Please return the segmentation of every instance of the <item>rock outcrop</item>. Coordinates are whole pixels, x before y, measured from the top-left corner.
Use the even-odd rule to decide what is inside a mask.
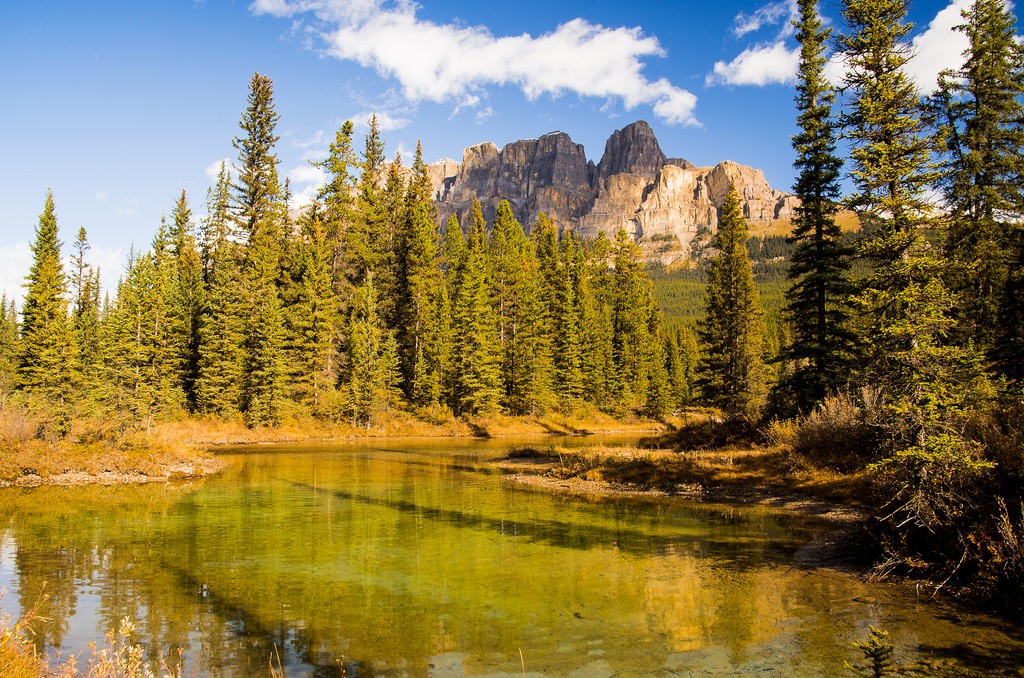
[[[575,228],[585,238],[604,232],[610,236],[623,227],[638,240],[647,257],[668,262],[686,256],[695,232],[702,227],[716,228],[720,209],[730,186],[735,185],[741,196],[744,213],[752,228],[791,218],[798,201],[794,196],[771,189],[761,171],[726,160],[712,167],[697,167],[682,158],[666,158],[650,126],[641,120],[611,134],[599,164],[587,160],[582,146],[573,142],[567,134],[558,131],[536,139],[513,142],[500,149],[490,142],[466,149],[461,163],[448,159],[427,166],[442,222],[454,214],[466,225],[473,198],[479,199],[489,221],[499,201],[509,199],[517,218],[528,229],[542,211],[563,231]]]

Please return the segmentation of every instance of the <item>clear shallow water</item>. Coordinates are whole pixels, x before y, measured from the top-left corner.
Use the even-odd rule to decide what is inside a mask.
[[[9,589],[0,606],[13,615],[38,598],[42,580],[51,599],[43,612],[55,621],[40,631],[40,643],[67,653],[80,651],[127,615],[136,621],[138,639],[155,657],[183,652],[185,675],[266,676],[269,657],[278,652],[288,676],[352,675],[416,676],[497,675],[633,676],[771,673],[812,676],[843,674],[843,661],[859,659],[849,643],[866,636],[869,623],[889,630],[904,662],[924,657],[998,674],[1024,664],[1024,634],[1015,627],[835,572],[798,567],[792,554],[828,526],[762,509],[703,507],[667,499],[588,502],[509,485],[484,462],[502,455],[511,443],[470,441],[389,441],[359,445],[256,446],[227,455],[232,465],[220,476],[191,484],[106,488],[44,488],[0,491],[0,586]]]

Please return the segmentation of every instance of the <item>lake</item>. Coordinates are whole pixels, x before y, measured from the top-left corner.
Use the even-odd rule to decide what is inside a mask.
[[[780,674],[790,676],[846,675],[842,663],[861,659],[851,642],[865,639],[870,625],[888,630],[900,661],[956,662],[986,673],[1000,673],[1024,664],[1024,634],[1012,624],[945,605],[903,586],[868,583],[846,573],[797,565],[795,552],[833,528],[821,521],[765,508],[708,506],[671,498],[591,500],[555,495],[511,483],[487,463],[525,441],[437,440],[380,440],[356,444],[261,445],[223,451],[231,465],[219,476],[192,482],[140,486],[14,489],[0,490],[0,587],[8,589],[0,607],[13,616],[38,599],[44,580],[49,600],[40,612],[54,621],[40,628],[38,643],[65,656],[99,640],[126,615],[136,622],[135,638],[153,658],[183,662],[184,676],[268,676],[271,659],[295,676],[407,676],[635,676]],[[596,442],[558,439],[559,445]]]

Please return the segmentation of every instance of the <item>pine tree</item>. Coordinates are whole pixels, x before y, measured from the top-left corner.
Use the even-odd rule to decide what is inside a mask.
[[[440,312],[442,279],[438,262],[436,216],[436,208],[431,197],[430,184],[422,154],[422,146],[418,144],[412,171],[412,177],[406,193],[398,251],[397,329],[406,394],[414,405],[422,407],[440,404],[441,394],[441,377],[443,366],[443,336],[437,324]]]
[[[233,231],[230,212],[231,186],[231,177],[225,162],[221,162],[215,183],[208,188],[206,200],[207,216],[201,221],[198,244],[204,279],[204,283],[209,287],[212,279],[214,252],[219,243],[223,242]]]
[[[372,241],[375,247],[375,283],[379,291],[379,311],[389,326],[397,326],[401,323],[397,315],[402,302],[399,278],[402,274],[401,266],[404,254],[401,250],[408,245],[406,227],[409,217],[406,213],[409,203],[406,182],[407,171],[402,164],[400,151],[396,151],[394,160],[386,166],[384,186],[380,194],[380,212],[381,218],[376,231],[372,234]],[[418,181],[427,185],[413,190],[417,196],[430,196],[429,183],[421,157],[420,162],[423,166]]]
[[[584,348],[582,361],[585,399],[606,408],[614,408],[614,396],[620,391],[613,351],[614,327],[614,281],[611,256],[612,245],[602,230],[585,251],[583,275],[579,276],[580,283],[578,292]]]
[[[26,293],[22,308],[18,378],[20,387],[42,397],[51,411],[55,434],[65,436],[70,428],[71,385],[76,381],[73,370],[75,351],[74,338],[68,315],[68,288],[60,252],[61,244],[58,238],[58,229],[52,192],[48,192],[32,246],[33,262],[25,283]]]
[[[550,255],[542,254],[547,250],[544,243],[556,240],[555,226],[544,217],[535,227],[538,243],[538,253],[543,255],[542,271],[551,276],[549,284],[554,288],[546,292],[552,300],[551,332],[554,339],[555,389],[567,405],[582,399],[584,394],[584,294],[587,272],[584,252],[574,232],[568,232],[555,253],[557,266],[551,266]]]
[[[613,302],[613,331],[612,342],[615,380],[616,385],[614,394],[622,406],[629,408],[641,408],[647,400],[650,380],[657,367],[653,350],[655,340],[650,331],[654,322],[651,317],[653,307],[650,284],[643,270],[639,257],[639,250],[633,238],[623,228],[616,233],[613,251],[614,273]],[[664,360],[659,368],[664,369]]]
[[[175,270],[166,222],[162,220],[150,251],[138,256],[131,255],[126,275],[119,284],[115,301],[104,323],[104,363],[114,412],[131,414],[131,419],[123,425],[145,424],[147,431],[155,420],[176,415],[184,406],[184,393],[181,388],[179,355],[174,344],[174,331],[171,313],[170,294]]]
[[[173,209],[169,235],[170,259],[168,273],[170,277],[168,295],[171,349],[174,355],[175,369],[179,387],[184,395],[186,406],[190,411],[195,411],[197,406],[196,384],[199,377],[201,326],[203,312],[207,302],[202,259],[196,245],[186,192],[183,190]]]
[[[475,199],[472,206],[472,221],[464,261],[459,267],[452,300],[453,354],[453,409],[460,414],[486,414],[497,410],[501,397],[501,348],[497,310],[492,302],[485,224],[480,203]]]
[[[318,193],[317,200],[322,208],[321,218],[326,240],[331,250],[331,267],[332,283],[335,295],[341,307],[352,294],[351,282],[356,276],[348,247],[355,218],[356,186],[353,172],[360,163],[352,145],[354,127],[352,121],[345,121],[336,133],[335,139],[330,145],[327,158],[315,164],[327,174],[327,181]]]
[[[987,389],[979,379],[977,356],[948,342],[955,299],[941,279],[944,265],[921,233],[929,210],[923,191],[935,176],[929,165],[929,143],[920,120],[917,92],[903,68],[910,56],[904,39],[910,28],[905,22],[906,5],[902,0],[847,0],[844,14],[850,30],[838,41],[850,68],[845,81],[850,102],[843,120],[852,145],[852,176],[856,189],[850,205],[878,223],[877,230],[861,243],[860,251],[875,265],[854,300],[863,319],[861,330],[864,355],[859,373],[860,381],[878,390],[887,405],[887,432],[897,449],[912,446],[922,450],[931,436],[948,430],[954,416]]]
[[[442,275],[441,297],[437,310],[440,335],[440,345],[442,349],[441,384],[442,397],[450,409],[458,410],[459,395],[458,362],[456,350],[460,343],[454,314],[459,301],[468,255],[467,245],[457,215],[453,213],[447,222],[444,230],[439,257],[439,264]]]
[[[277,174],[277,158],[272,149],[278,139],[274,131],[279,117],[274,108],[272,80],[257,73],[252,78],[247,108],[239,124],[244,134],[232,142],[238,151],[239,178],[234,193],[236,219],[241,225],[247,238],[242,271],[242,294],[248,316],[243,344],[244,350],[241,408],[249,425],[277,424],[284,387],[281,359],[284,337],[282,303],[278,292],[286,205]]]
[[[17,309],[14,301],[7,298],[6,293],[0,295],[0,410],[6,410],[8,399],[14,391],[17,383],[16,369],[18,358],[18,338]]]
[[[548,311],[546,301],[542,301],[540,273],[532,243],[514,216],[509,201],[502,200],[496,210],[489,246],[489,267],[492,273],[493,294],[497,307],[499,338],[502,354],[502,388],[505,404],[514,414],[535,413],[544,409],[552,401],[551,384],[552,363],[550,342],[545,330],[548,323]]]
[[[288,376],[293,400],[315,415],[328,414],[339,372],[339,357],[338,352],[340,329],[339,307],[333,285],[333,270],[334,249],[329,242],[319,205],[314,202],[301,219],[301,238],[298,248],[295,286],[295,297],[286,309],[287,340],[286,345]]]
[[[241,283],[242,249],[237,242],[230,210],[230,174],[222,162],[216,183],[207,194],[207,217],[204,221],[201,246],[206,294],[206,302],[199,319],[199,345],[198,370],[195,392],[197,410],[202,413],[229,416],[239,411],[241,399],[242,363],[242,346],[247,318],[242,296]]]
[[[87,254],[90,249],[85,228],[81,227],[73,247],[74,252],[71,259],[72,271],[72,295],[74,300],[71,319],[76,349],[76,363],[75,370],[81,380],[76,386],[84,400],[93,400],[100,396],[103,353],[101,335],[100,283],[99,272],[88,263]]]
[[[683,413],[693,403],[695,396],[694,389],[699,361],[697,350],[697,341],[692,331],[685,327],[679,327],[672,331],[667,332],[664,339],[669,396],[668,401],[670,409]]]
[[[398,400],[400,377],[397,345],[391,332],[387,329],[377,311],[377,294],[371,270],[363,284],[358,287],[353,296],[347,334],[348,371],[344,380],[348,397],[348,405],[353,425],[364,425],[368,428],[378,420]]]
[[[390,249],[391,241],[386,237],[387,228],[383,186],[387,170],[384,153],[384,145],[380,138],[378,118],[374,115],[369,122],[369,128],[365,140],[365,146],[359,166],[360,174],[356,187],[356,202],[353,222],[346,231],[346,249],[349,259],[348,267],[352,286],[358,286],[363,282],[368,272],[372,270],[379,274],[384,253]]]
[[[946,278],[960,299],[959,335],[962,340],[972,340],[998,362],[1004,374],[1024,378],[1024,352],[1020,343],[1018,322],[1003,322],[1021,302],[1006,294],[1013,268],[1014,244],[1012,234],[1018,229],[1024,212],[1024,102],[1024,49],[1017,39],[1014,15],[1003,0],[977,0],[962,13],[966,23],[958,27],[970,39],[962,69],[942,75],[938,92],[928,102],[929,121],[937,127],[936,138],[942,173],[940,183],[948,210],[944,249],[949,265]]]
[[[274,131],[279,118],[273,99],[273,84],[270,77],[256,73],[251,79],[246,109],[239,124],[243,134],[234,138],[232,144],[238,152],[238,181],[233,186],[236,219],[243,231],[244,236],[251,239],[262,231],[273,229],[275,234],[282,220],[281,207],[283,196],[277,172],[278,161],[273,149],[279,138]]]
[[[702,354],[698,382],[705,401],[722,409],[727,416],[747,420],[757,420],[764,400],[764,369],[761,357],[762,331],[762,315],[752,273],[752,267],[745,244],[748,236],[747,225],[742,213],[738,192],[732,187],[721,210],[718,229],[711,243],[717,254],[706,264],[707,286],[704,299],[705,314],[699,326]]]
[[[207,304],[199,325],[199,372],[196,384],[197,409],[203,413],[229,416],[238,412],[241,406],[241,388],[243,376],[243,344],[248,320],[241,287],[241,246],[227,238],[222,228],[211,248]]]
[[[793,235],[790,240],[796,244],[788,274],[791,282],[786,294],[786,314],[793,333],[793,341],[783,348],[782,358],[795,366],[795,371],[780,383],[789,405],[801,410],[808,410],[823,399],[828,392],[842,386],[847,377],[853,349],[853,337],[848,328],[849,269],[852,249],[843,243],[841,231],[835,220],[840,194],[839,180],[842,161],[836,155],[836,136],[832,110],[835,93],[824,76],[825,47],[831,31],[823,26],[814,0],[799,0],[800,20],[795,24],[801,51],[796,99],[799,131],[792,139],[797,156],[793,166],[800,172],[793,189],[802,203],[795,211]]]

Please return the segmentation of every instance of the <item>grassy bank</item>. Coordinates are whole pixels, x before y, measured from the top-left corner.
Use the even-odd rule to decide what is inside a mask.
[[[225,464],[208,450],[219,445],[324,440],[353,440],[371,437],[487,437],[545,435],[561,436],[620,433],[641,435],[665,430],[662,423],[642,418],[620,419],[595,411],[555,412],[533,417],[498,416],[459,418],[393,410],[371,427],[314,419],[292,419],[273,427],[248,427],[240,420],[188,417],[151,425],[148,430],[133,428],[118,429],[103,421],[84,419],[71,421],[71,435],[54,437],[27,411],[8,406],[0,420],[0,487],[47,484],[132,483],[199,477],[217,472]]]
[[[870,485],[868,473],[861,471],[842,471],[814,466],[784,446],[735,444],[714,448],[680,450],[667,445],[668,439],[663,438],[643,447],[602,447],[566,448],[557,445],[515,448],[501,465],[517,473],[511,477],[517,482],[563,492],[592,496],[641,494],[685,497],[692,500],[715,502],[756,502],[844,518],[862,518],[869,505]]]

